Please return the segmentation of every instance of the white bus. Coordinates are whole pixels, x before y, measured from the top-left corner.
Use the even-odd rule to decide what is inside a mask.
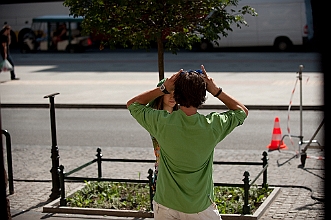
[[[213,48],[236,47],[272,46],[279,51],[285,51],[296,45],[304,45],[313,35],[313,29],[312,14],[310,0],[241,0],[238,5],[238,9],[245,5],[249,5],[256,10],[258,16],[245,15],[244,17],[248,24],[248,26],[243,26],[239,28],[232,26],[233,31],[229,31],[227,38],[220,35],[221,39],[216,42],[218,43],[208,41],[207,39],[203,39],[199,46],[201,50],[209,50]]]
[[[22,1],[8,0],[2,0],[0,6],[0,23],[1,27],[6,24],[10,25],[12,29],[12,46],[17,46],[23,42],[23,36],[31,31],[32,18],[47,15],[69,15],[69,8],[63,5],[64,0],[60,1],[28,1],[20,0]]]

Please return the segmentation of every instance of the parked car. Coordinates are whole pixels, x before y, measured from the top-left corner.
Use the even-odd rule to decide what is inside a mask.
[[[29,32],[24,35],[23,39],[23,43],[21,46],[21,52],[23,53],[41,51],[47,51],[51,50],[58,51],[67,51],[71,53],[78,52],[82,52],[92,45],[92,42],[89,36],[81,36],[81,30],[80,25],[83,20],[83,17],[74,17],[66,15],[50,15],[48,16],[41,16],[33,18],[31,28]]]

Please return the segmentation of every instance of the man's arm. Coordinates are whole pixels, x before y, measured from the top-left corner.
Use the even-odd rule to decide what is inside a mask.
[[[245,105],[244,105],[240,102],[231,96],[226,93],[222,91],[220,95],[217,96],[217,98],[223,102],[228,108],[232,110],[241,109],[248,115],[248,110]]]
[[[151,101],[160,96],[164,94],[159,88],[154,88],[154,89],[147,91],[136,96],[131,99],[127,102],[127,107],[129,107],[132,103],[136,102],[140,104],[146,105],[147,104]]]
[[[245,105],[244,105],[240,102],[225,92],[222,91],[220,87],[217,86],[212,78],[208,76],[205,70],[203,65],[201,65],[201,68],[205,76],[204,78],[206,83],[207,83],[207,91],[216,97],[226,105],[228,109],[233,110],[242,109],[248,116],[248,110]]]
[[[132,103],[136,102],[140,104],[146,105],[147,104],[151,101],[160,96],[164,95],[164,93],[159,89],[161,88],[154,88],[154,89],[146,91],[134,97],[127,102],[127,107],[129,107]],[[169,78],[168,77],[164,83],[166,90],[170,92],[174,90],[174,84],[175,82],[182,70],[180,70],[180,71],[174,74]]]
[[[64,27],[58,37],[62,37],[62,36],[66,35],[67,31]]]
[[[7,43],[6,42],[2,42],[2,47],[4,51],[3,50],[4,58],[5,59],[7,59]]]

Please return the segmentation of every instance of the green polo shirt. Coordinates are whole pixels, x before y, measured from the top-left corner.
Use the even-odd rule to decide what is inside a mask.
[[[159,167],[156,193],[154,197],[155,201],[169,208],[186,213],[195,213],[200,212],[208,208],[211,204],[211,200],[214,200],[213,193],[213,183],[212,172],[214,149],[217,144],[222,140],[236,127],[242,124],[247,116],[243,110],[231,110],[221,113],[213,112],[207,115],[197,113],[188,117],[182,110],[175,111],[170,114],[166,111],[162,110],[156,110],[137,103],[132,103],[128,108],[131,114],[137,121],[142,126],[153,136],[157,139],[161,147]]]

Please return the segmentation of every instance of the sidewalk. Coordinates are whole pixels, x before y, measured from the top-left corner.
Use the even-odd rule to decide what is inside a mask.
[[[306,159],[306,164],[304,169],[298,167],[301,163],[299,158],[290,159],[294,156],[287,151],[273,151],[268,153],[269,162],[268,173],[268,183],[272,186],[277,186],[282,187],[280,193],[260,219],[267,220],[272,218],[281,219],[324,219],[324,202],[320,202],[324,199],[324,161],[311,159]],[[40,166],[40,164],[50,164],[49,153],[49,149],[43,146],[20,146],[20,150],[13,156],[13,161],[21,161],[19,168],[14,166],[15,179],[19,179],[22,181],[15,181],[15,193],[9,196],[13,216],[16,220],[39,219],[43,218],[50,219],[78,219],[77,215],[52,214],[42,213],[42,207],[48,203],[48,199],[51,192],[52,185],[50,179],[49,166]],[[219,166],[215,168],[215,181],[229,183],[242,183],[243,175],[245,170],[249,171],[252,179],[260,172],[260,167],[251,166],[247,167],[241,166]],[[60,163],[64,165],[67,171],[79,166],[94,158],[96,151],[96,147],[87,147],[81,148],[80,152],[73,154],[71,148],[61,146],[60,155]],[[130,163],[124,167],[115,163],[110,167],[104,164],[103,175],[115,178],[137,178],[138,173],[145,174],[151,165],[139,166]],[[216,149],[215,154],[215,160],[226,159],[221,161],[261,161],[262,156],[262,152],[252,151],[237,151]],[[135,159],[153,159],[153,153],[150,149],[124,148],[104,148],[102,151],[104,157],[111,157],[107,155],[116,155],[116,158],[130,158],[130,155],[135,155]],[[66,191],[69,192],[83,183],[66,183]],[[84,170],[84,174],[96,176],[96,170],[94,166]],[[84,219],[120,219],[113,217],[100,217],[84,216]],[[309,150],[310,155],[320,156],[322,152],[315,150]],[[257,184],[261,184],[262,180],[261,177],[257,180]],[[33,180],[37,181],[26,182],[23,180]],[[124,219],[134,219],[132,218],[121,218]],[[36,157],[41,159],[34,160]]]
[[[49,68],[44,66],[40,67],[32,66],[19,66],[15,69],[20,73],[21,80],[15,81],[8,81],[8,76],[5,74],[0,74],[0,85],[1,103],[14,105],[17,104],[48,104],[48,100],[43,98],[43,96],[59,92],[61,94],[56,97],[56,104],[83,106],[87,104],[99,106],[122,105],[126,104],[126,100],[143,91],[147,88],[153,88],[158,80],[158,73],[116,72],[107,72],[100,74],[93,72],[73,72],[60,74],[52,72],[42,72],[41,69]],[[214,79],[217,84],[222,86],[223,90],[227,92],[240,100],[248,106],[275,106],[288,107],[293,89],[295,89],[292,101],[293,106],[300,106],[300,93],[299,82],[295,73],[279,73],[271,72],[263,73],[255,72],[250,73],[240,72],[236,73],[216,72],[210,74]],[[319,73],[304,73],[302,83],[302,100],[303,106],[319,106],[323,105],[323,74]],[[211,105],[220,104],[217,100],[209,97],[204,105]],[[173,73],[165,73],[166,78]]]
[[[0,83],[1,104],[5,107],[34,107],[39,106],[47,108],[49,101],[42,97],[59,91],[60,95],[56,96],[56,105],[64,107],[87,107],[91,104],[95,107],[105,107],[124,106],[126,100],[138,93],[155,86],[158,77],[156,73],[124,72],[107,72],[99,73],[87,71],[83,73],[79,72],[62,73],[49,71],[50,66],[38,66],[20,65],[15,68],[21,80],[9,82],[7,74],[0,73]],[[282,186],[281,192],[273,202],[261,219],[324,219],[324,188],[324,160],[307,159],[304,169],[298,167],[301,163],[299,158],[292,158],[294,152],[288,151],[273,151],[269,153],[268,183],[272,186]],[[14,164],[14,185],[15,193],[9,196],[12,214],[14,220],[51,219],[57,220],[68,219],[133,219],[98,216],[85,216],[41,213],[43,205],[47,204],[51,192],[49,146],[12,146],[15,151],[12,161],[21,161]],[[292,106],[299,106],[299,81],[294,92],[293,89],[297,78],[295,73],[273,72],[266,73],[252,72],[248,73],[238,72],[234,73],[220,72],[209,73],[218,84],[222,85],[223,89],[252,108],[275,108],[287,108],[289,104],[291,95],[293,92]],[[304,74],[302,82],[303,86],[303,107],[313,109],[323,105],[322,89],[323,85],[323,77],[321,73],[309,72]],[[66,170],[71,170],[95,157],[96,147],[82,147],[80,151],[73,153],[69,147],[61,146],[60,157],[60,163],[64,165]],[[241,183],[243,172],[247,169],[254,177],[258,171],[253,167],[243,167],[237,166],[229,167],[225,166],[215,170],[215,181],[234,183]],[[241,151],[221,150],[216,149],[215,154],[215,160],[219,160],[238,161],[260,161],[263,153],[250,150]],[[148,148],[144,149],[128,148],[124,149],[112,148],[102,150],[104,156],[115,155],[119,158],[130,158],[129,156],[134,154],[136,159],[153,159],[153,152]],[[137,173],[147,173],[148,167],[132,166],[115,166],[116,173],[132,178],[137,178]],[[67,192],[77,187],[82,183],[67,183]],[[323,156],[323,152],[318,150],[309,150],[310,155]],[[215,99],[210,98],[206,101],[206,105],[212,106],[216,104]],[[166,72],[166,77],[173,73]]]

